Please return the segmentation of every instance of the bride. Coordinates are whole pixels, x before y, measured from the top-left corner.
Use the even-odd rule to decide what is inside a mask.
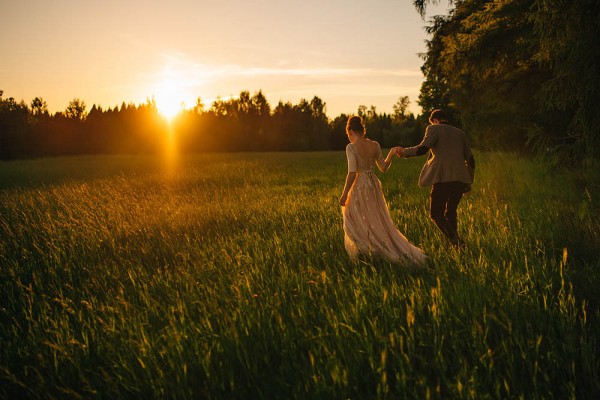
[[[379,143],[365,138],[366,130],[361,117],[355,116],[348,118],[346,132],[350,141],[346,148],[346,153],[348,165],[348,172],[343,192],[339,200],[342,207],[345,247],[351,259],[355,260],[361,254],[381,256],[393,262],[400,262],[408,264],[419,264],[425,261],[426,257],[422,250],[411,244],[401,232],[397,230],[391,218],[383,193],[380,181],[373,172],[375,164],[383,172],[387,171],[395,154],[395,148],[391,149],[384,160]]]

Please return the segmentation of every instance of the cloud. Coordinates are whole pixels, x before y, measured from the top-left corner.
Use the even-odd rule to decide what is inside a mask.
[[[307,68],[267,67],[246,67],[238,65],[227,65],[214,68],[222,75],[259,76],[295,76],[318,77],[342,77],[353,78],[360,77],[364,78],[375,77],[420,77],[422,73],[418,70],[397,70],[364,68],[350,68],[322,67]]]

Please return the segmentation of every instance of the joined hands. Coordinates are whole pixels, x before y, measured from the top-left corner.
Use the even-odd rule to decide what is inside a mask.
[[[400,146],[396,146],[398,147],[394,147],[391,149],[396,156],[399,157],[403,157],[404,155],[404,147]]]

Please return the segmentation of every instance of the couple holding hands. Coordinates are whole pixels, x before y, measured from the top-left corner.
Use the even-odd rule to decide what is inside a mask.
[[[393,147],[384,159],[379,143],[365,138],[366,130],[361,117],[355,116],[349,118],[346,127],[346,132],[350,141],[346,148],[348,171],[343,192],[339,200],[342,207],[345,247],[351,259],[355,259],[361,254],[380,256],[394,262],[401,262],[407,264],[421,264],[427,259],[422,250],[410,243],[407,239],[396,227],[391,218],[383,193],[380,181],[372,171],[376,165],[382,172],[386,172],[390,166],[394,156],[409,158],[429,154],[419,178],[419,186],[432,186],[430,197],[430,217],[452,246],[459,249],[466,246],[457,233],[457,208],[462,196],[470,190],[474,175],[475,163],[466,134],[461,130],[448,124],[448,116],[441,110],[434,110],[429,117],[430,124],[427,128],[422,143],[413,147]]]

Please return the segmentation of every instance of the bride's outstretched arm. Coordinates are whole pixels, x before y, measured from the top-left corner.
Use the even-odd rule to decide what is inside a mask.
[[[348,172],[345,183],[344,189],[339,201],[340,206],[345,206],[347,201],[348,194],[353,185],[356,178],[357,173],[355,172]]]
[[[377,164],[380,170],[385,173],[389,168],[391,166],[392,160],[396,153],[395,152],[395,148],[392,148],[385,159],[381,159],[377,161]]]

